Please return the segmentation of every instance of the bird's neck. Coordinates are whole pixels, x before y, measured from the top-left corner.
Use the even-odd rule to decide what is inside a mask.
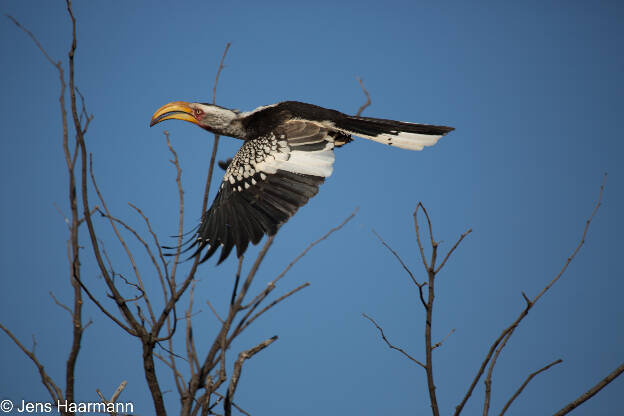
[[[219,107],[211,107],[206,113],[205,119],[206,123],[204,128],[216,134],[242,139],[245,139],[245,133],[240,118],[240,114],[231,110]]]
[[[231,137],[243,140],[247,140],[247,131],[245,130],[241,121],[239,118],[233,118],[228,124],[222,131],[220,134]]]

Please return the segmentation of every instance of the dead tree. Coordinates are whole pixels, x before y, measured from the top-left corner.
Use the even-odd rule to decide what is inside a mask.
[[[62,142],[69,180],[68,198],[72,216],[68,219],[68,260],[70,264],[69,281],[73,288],[73,307],[61,304],[51,292],[52,300],[69,313],[72,323],[73,344],[66,363],[66,385],[64,391],[47,372],[35,353],[35,347],[29,350],[5,325],[0,327],[36,366],[54,404],[58,401],[77,402],[74,392],[76,360],[80,351],[83,333],[92,322],[84,323],[82,316],[83,295],[126,334],[139,340],[142,352],[144,376],[151,395],[156,416],[167,415],[161,383],[156,373],[156,360],[170,369],[179,396],[181,416],[217,414],[217,406],[222,407],[225,415],[231,415],[233,406],[244,414],[249,414],[235,403],[235,395],[245,362],[277,340],[277,336],[273,336],[234,355],[227,356],[233,342],[254,322],[275,306],[308,286],[306,282],[278,296],[273,293],[282,279],[311,248],[327,238],[353,218],[355,211],[341,223],[310,244],[258,293],[250,293],[250,287],[275,238],[269,237],[253,262],[248,273],[242,277],[244,257],[239,257],[231,299],[226,311],[220,314],[208,303],[221,324],[206,355],[200,356],[193,337],[194,284],[200,256],[195,257],[188,271],[181,272],[182,241],[185,211],[181,164],[166,131],[165,140],[172,157],[179,204],[177,243],[170,259],[166,257],[157,234],[152,228],[149,218],[135,205],[129,204],[144,221],[147,237],[109,210],[105,197],[98,186],[93,170],[94,157],[88,150],[87,131],[93,116],[87,111],[85,99],[75,85],[75,62],[77,47],[76,21],[70,0],[66,0],[66,7],[71,22],[72,36],[66,64],[70,73],[65,73],[62,62],[53,60],[35,36],[12,16],[6,16],[31,38],[47,60],[58,71],[60,83],[60,105],[62,125]],[[132,276],[127,276],[115,269],[115,260],[109,257],[99,236],[102,225],[110,226],[131,264]],[[104,282],[105,288],[95,288],[92,277],[81,274],[80,245],[88,245]],[[206,182],[201,213],[206,211],[219,141],[219,137],[215,136]],[[153,269],[141,270],[135,258],[139,254],[131,251],[128,238],[135,240],[150,260]],[[109,400],[97,389],[98,396],[104,404],[115,404],[126,385],[124,380]],[[230,45],[226,44],[211,94],[214,104],[219,77]],[[157,294],[149,291],[144,283],[148,275],[161,283]],[[176,351],[174,337],[181,338],[186,351]],[[79,230],[85,224],[89,243],[81,240]],[[75,411],[58,408],[61,415],[73,415]],[[112,415],[117,414],[114,406],[106,409]],[[97,198],[97,204],[90,202],[93,192]],[[182,306],[182,299],[187,297],[189,303]],[[69,90],[69,115],[66,99]],[[241,288],[237,291],[238,281],[242,280]],[[234,368],[228,376],[226,369]],[[104,224],[96,222],[103,218]]]
[[[436,416],[440,414],[434,378],[433,354],[456,329],[451,330],[445,338],[434,343],[431,336],[434,308],[436,278],[453,253],[473,229],[469,229],[463,233],[445,255],[439,253],[440,241],[435,239],[429,214],[422,203],[418,203],[413,216],[418,249],[426,277],[421,283],[394,249],[373,231],[382,244],[386,247],[399,262],[417,288],[419,298],[425,312],[424,328],[425,360],[419,360],[408,353],[402,348],[391,343],[380,325],[370,316],[363,314],[379,331],[382,338],[389,348],[396,350],[425,370],[432,414]],[[459,416],[470,398],[477,384],[485,373],[485,390],[483,402],[483,415],[488,416],[490,409],[493,370],[502,351],[517,328],[529,312],[547,291],[551,289],[563,275],[583,245],[591,223],[601,204],[606,180],[605,174],[597,201],[591,214],[587,220],[580,240],[557,274],[538,294],[531,298],[523,292],[521,294],[525,302],[525,306],[512,323],[501,331],[500,335],[493,341],[478,369],[464,396],[455,408],[454,415]],[[563,407],[556,415],[564,415],[592,397],[624,371],[624,364],[622,364],[585,393]],[[510,407],[533,378],[563,361],[559,358],[528,375],[523,383],[509,399],[499,413],[502,416]],[[420,214],[426,219],[427,236],[423,237],[421,231]],[[429,251],[430,255],[425,254]]]

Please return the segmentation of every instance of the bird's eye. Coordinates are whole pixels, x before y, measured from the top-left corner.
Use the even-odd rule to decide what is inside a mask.
[[[194,112],[196,116],[199,116],[204,112],[200,109],[195,109]]]

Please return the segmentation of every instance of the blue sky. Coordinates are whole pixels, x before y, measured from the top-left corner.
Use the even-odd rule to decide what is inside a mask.
[[[424,312],[408,277],[370,231],[374,228],[405,260],[421,281],[425,277],[417,253],[411,214],[419,200],[425,204],[445,250],[469,227],[474,229],[439,277],[434,320],[434,340],[456,331],[434,355],[440,410],[447,415],[460,400],[493,339],[517,316],[523,306],[521,291],[534,296],[556,274],[577,243],[597,196],[604,171],[609,173],[604,199],[584,246],[560,282],[535,307],[516,332],[495,370],[492,409],[497,412],[529,373],[560,357],[565,362],[534,379],[509,412],[516,415],[553,413],[621,364],[624,348],[621,245],[624,224],[617,212],[624,212],[621,117],[624,113],[623,5],[619,2],[314,2],[74,2],[78,20],[77,83],[95,117],[87,135],[98,182],[114,214],[141,228],[128,202],[141,206],[162,238],[176,233],[177,193],[162,130],[169,130],[183,167],[188,229],[197,222],[213,137],[188,123],[170,122],[148,129],[151,113],[170,100],[209,101],[216,70],[226,42],[232,42],[217,94],[217,104],[246,110],[283,100],[300,100],[354,114],[364,99],[355,78],[361,76],[374,101],[363,115],[454,126],[457,130],[424,152],[411,152],[361,140],[337,150],[334,173],[315,198],[282,228],[253,288],[260,290],[308,244],[360,206],[356,219],[306,256],[279,285],[280,294],[308,280],[312,285],[259,320],[232,348],[233,355],[277,333],[280,339],[246,364],[236,401],[252,414],[427,414],[429,407],[424,371],[387,347],[361,312],[374,316],[391,340],[423,360]],[[6,19],[0,21],[0,49],[3,57],[0,108],[3,131],[0,258],[4,276],[0,292],[0,320],[28,345],[36,333],[38,355],[52,376],[62,381],[69,344],[70,322],[48,293],[70,300],[65,249],[66,227],[56,207],[67,213],[67,181],[62,154],[57,75],[28,38]],[[86,332],[77,373],[80,400],[97,400],[95,388],[111,392],[123,379],[130,381],[121,398],[134,402],[137,413],[150,414],[152,406],[142,374],[139,346],[87,302],[84,315],[95,322]],[[71,28],[62,2],[6,1],[2,8],[34,32],[55,59],[66,59]],[[194,318],[197,344],[208,348],[217,325],[204,300],[225,308],[236,265],[232,258],[217,268],[213,260],[201,267],[196,290],[202,312]],[[5,336],[1,336],[1,398],[48,400],[35,368]],[[624,379],[618,379],[573,414],[608,415],[621,413]],[[104,299],[104,290],[82,229],[84,272],[89,285]],[[108,251],[123,272],[131,269],[102,219],[96,224]],[[218,158],[229,158],[242,143],[224,137]],[[468,415],[482,411],[482,382],[465,410]],[[175,414],[178,393],[166,393],[167,408]],[[166,389],[174,388],[167,368],[158,368]]]

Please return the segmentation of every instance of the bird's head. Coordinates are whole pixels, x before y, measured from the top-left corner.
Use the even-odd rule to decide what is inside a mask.
[[[213,133],[229,135],[232,126],[232,122],[237,118],[238,112],[215,105],[202,103],[190,103],[182,101],[175,101],[167,104],[158,109],[153,115],[150,123],[150,127],[162,121],[170,119],[175,119],[187,121],[195,124]]]

